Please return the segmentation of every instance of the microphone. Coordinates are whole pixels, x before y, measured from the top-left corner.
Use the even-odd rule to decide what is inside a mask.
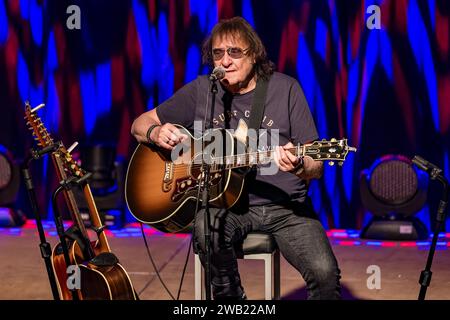
[[[218,66],[216,67],[215,67],[209,77],[209,80],[212,81],[220,80],[224,78],[226,73],[225,69],[223,67],[219,66]]]

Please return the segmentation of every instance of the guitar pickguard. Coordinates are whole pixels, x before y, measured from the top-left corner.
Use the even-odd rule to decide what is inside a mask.
[[[173,192],[171,197],[172,201],[176,202],[183,198],[186,192],[187,192],[191,191],[198,187],[198,185],[197,181],[189,177],[181,179],[177,179],[175,184],[175,188]]]
[[[196,190],[198,187],[198,180],[191,177],[187,177],[185,178],[176,180],[176,185],[171,198],[175,203],[184,197],[186,193]],[[216,172],[210,175],[209,185],[212,187],[218,185],[221,181],[222,177],[222,173]]]

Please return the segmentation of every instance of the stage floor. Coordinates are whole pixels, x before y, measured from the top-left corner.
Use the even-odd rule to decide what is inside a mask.
[[[330,230],[328,233],[342,272],[343,299],[416,299],[420,288],[418,281],[421,272],[425,267],[430,241],[406,242],[369,241],[359,239],[356,231],[348,230]],[[39,240],[34,221],[29,221],[21,228],[0,228],[0,270],[2,277],[0,288],[0,299],[52,299],[45,266],[39,250]],[[128,272],[141,299],[146,300],[170,299],[156,275],[147,254],[138,224],[132,224],[126,229],[118,231],[108,231],[108,237],[112,249]],[[153,257],[167,286],[176,297],[191,235],[181,234],[164,234],[145,226],[145,231]],[[439,244],[435,253],[432,269],[433,277],[427,292],[426,299],[450,299],[450,234],[440,234]],[[262,261],[239,260],[239,265],[242,281],[249,299],[264,299],[264,270]],[[289,300],[306,298],[305,284],[300,275],[282,257],[281,266],[281,297]],[[194,267],[193,256],[191,251],[182,289],[180,299],[185,300],[194,300]],[[367,280],[371,275],[367,270],[370,265],[379,266],[381,271],[381,289],[368,289]],[[51,224],[46,226],[47,237],[52,246],[58,242]]]

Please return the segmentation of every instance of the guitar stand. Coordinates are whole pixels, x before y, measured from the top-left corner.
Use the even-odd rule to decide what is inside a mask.
[[[52,252],[50,244],[47,241],[42,223],[39,207],[31,173],[29,168],[31,161],[39,159],[48,153],[55,151],[59,147],[58,143],[43,149],[39,151],[32,149],[30,153],[22,164],[21,169],[31,206],[36,219],[36,224],[40,240],[39,249],[40,247],[41,256],[44,260],[54,301],[55,300],[60,300],[57,284],[51,261]]]
[[[68,238],[77,241],[84,255],[86,254],[85,250],[88,248],[85,246],[90,244],[88,243],[86,244],[78,237],[71,236],[65,231],[62,217],[59,210],[57,203],[57,198],[60,192],[64,190],[69,191],[74,187],[80,185],[90,177],[92,173],[88,173],[80,178],[73,176],[67,179],[60,181],[60,186],[53,192],[52,197],[52,203],[54,214],[55,224],[60,241],[63,252],[65,262],[67,267],[71,265],[66,239]],[[74,300],[80,300],[76,292],[76,289],[70,289]]]
[[[67,267],[69,267],[71,264],[69,253],[66,240],[67,238],[71,239],[65,231],[62,217],[59,210],[57,203],[57,198],[59,193],[64,190],[70,190],[73,186],[76,180],[76,177],[71,177],[70,179],[64,180],[60,182],[60,186],[52,193],[52,205],[54,213],[54,219],[56,228],[60,241],[61,246],[63,253],[64,259]],[[69,289],[71,292],[73,300],[80,300],[77,294],[76,289]]]
[[[106,225],[103,225],[99,227],[90,226],[89,229],[93,230],[96,234],[98,237],[104,230],[105,228],[106,230]]]

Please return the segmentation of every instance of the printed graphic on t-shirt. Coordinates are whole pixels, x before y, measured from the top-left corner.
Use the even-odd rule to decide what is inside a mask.
[[[213,118],[213,124],[217,127],[222,127],[225,121],[226,121],[225,112],[221,113],[217,116]],[[274,123],[273,119],[268,118],[265,114],[262,120],[262,126],[267,126],[268,128],[273,127]],[[239,114],[238,110],[230,110],[232,111],[227,111],[228,118],[231,119],[235,119],[233,120],[238,121],[243,118],[238,118],[238,114]],[[246,123],[250,117],[251,111],[249,110],[244,110],[243,115],[244,118],[247,119]]]

